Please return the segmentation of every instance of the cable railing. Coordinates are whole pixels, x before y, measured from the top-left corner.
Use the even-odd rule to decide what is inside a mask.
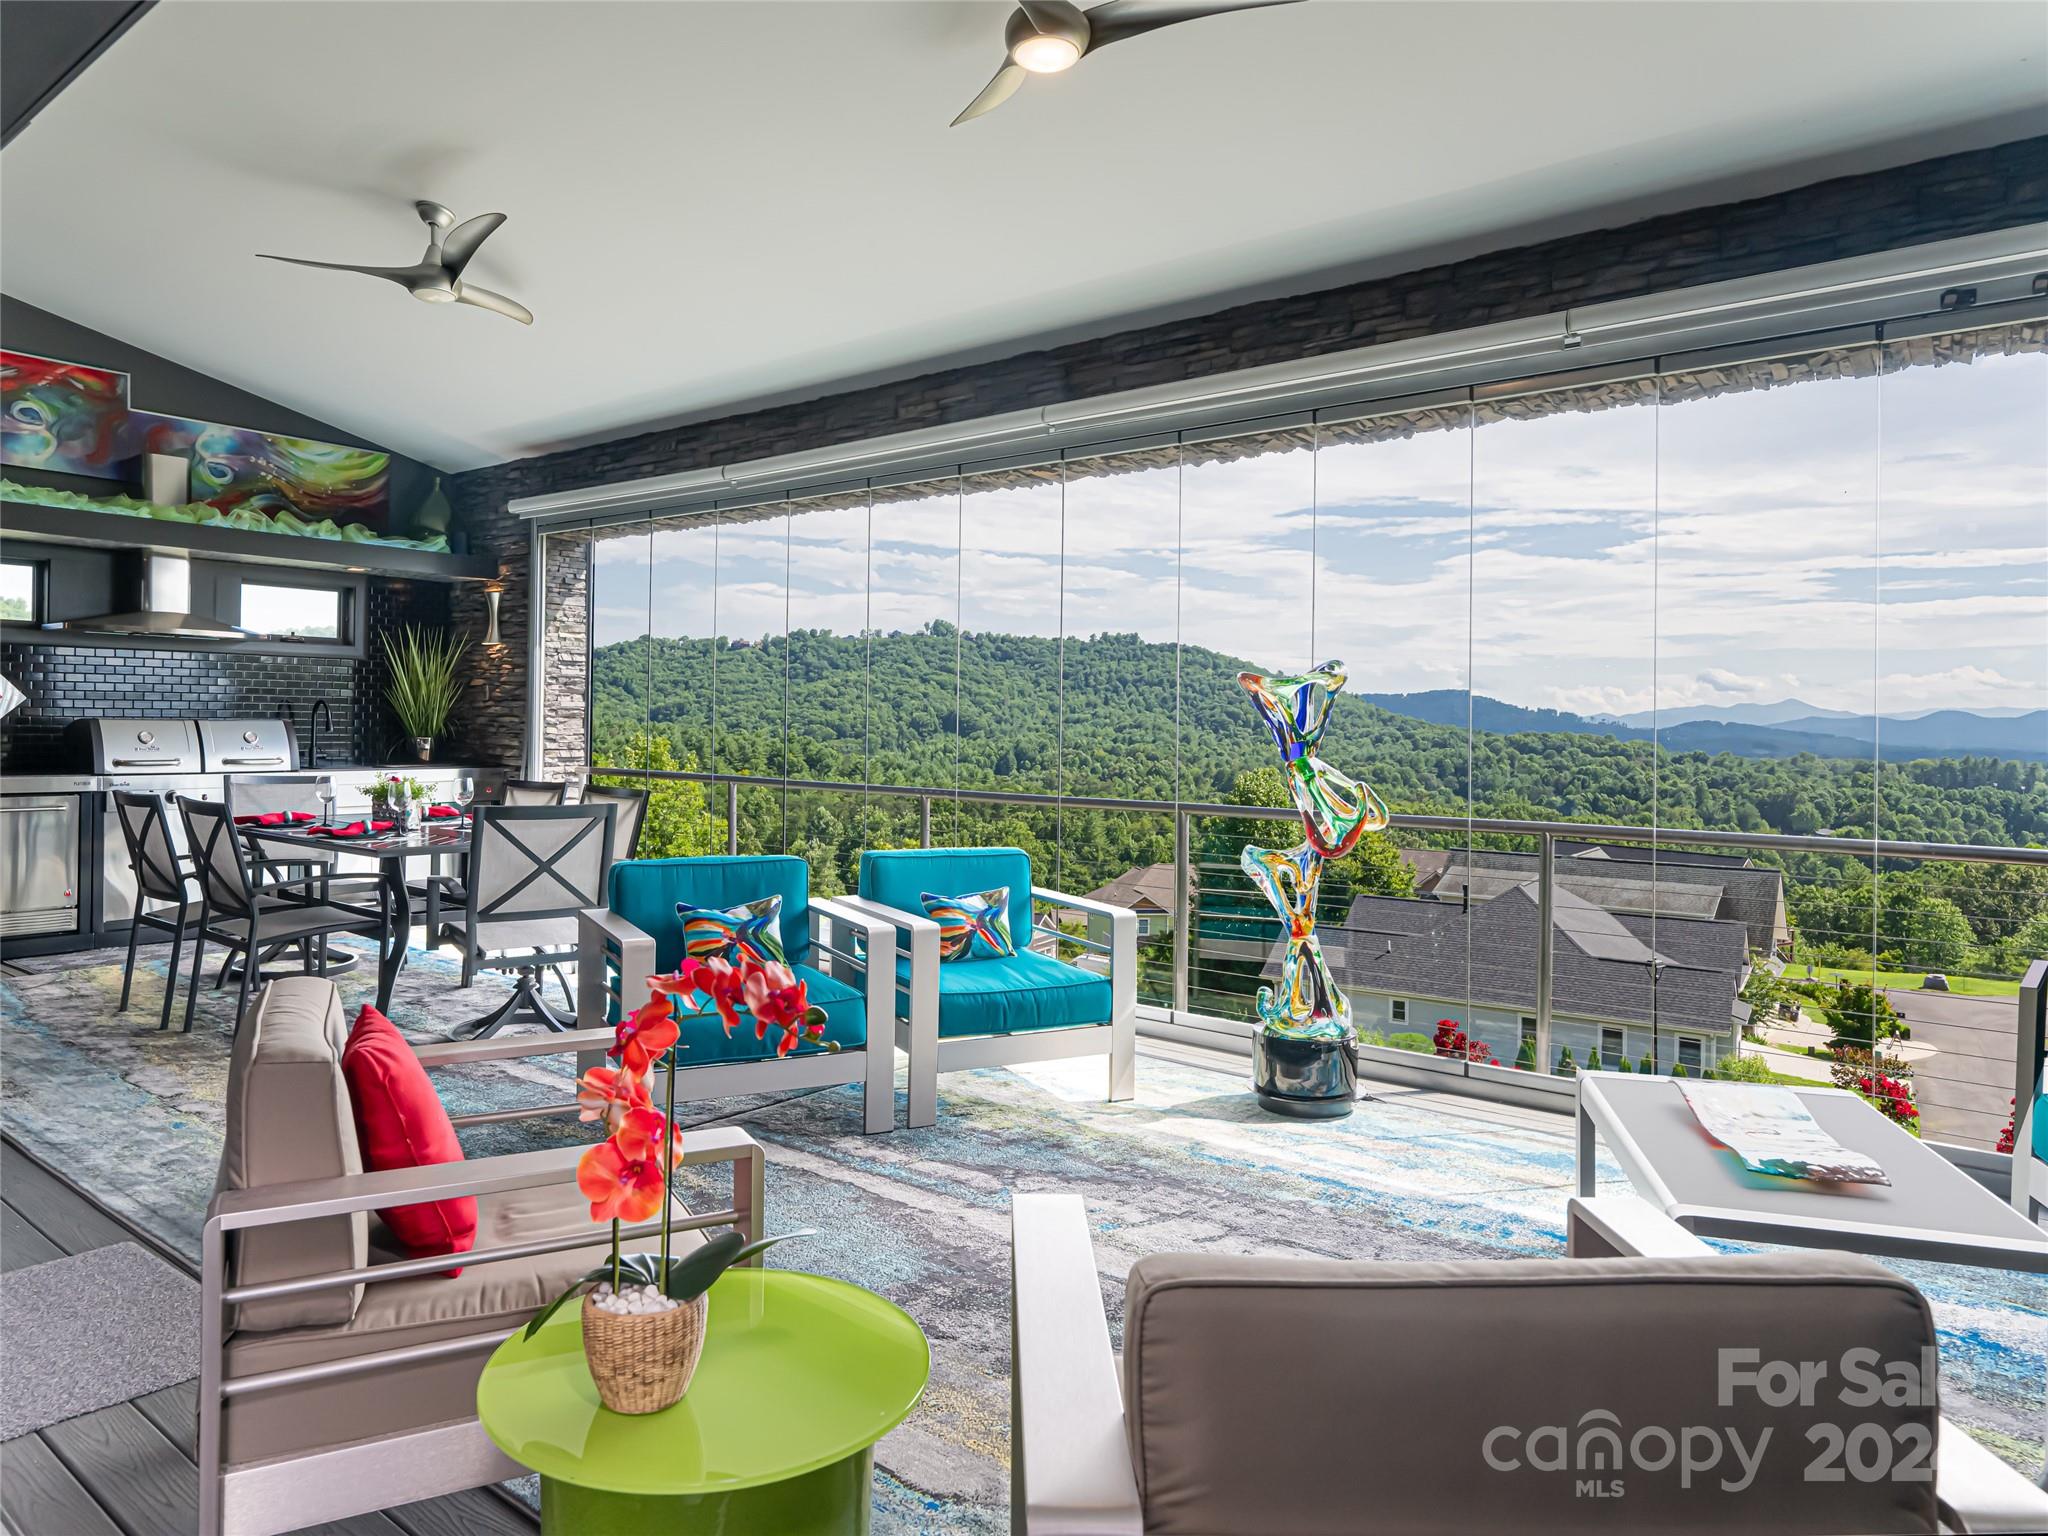
[[[1926,1138],[1987,1151],[1998,1143],[2028,1050],[2019,982],[2010,975],[1968,978],[1951,965],[1885,964],[1900,951],[1960,959],[1956,938],[1913,933],[1873,895],[1885,865],[1961,864],[2048,867],[2048,848],[1396,812],[1387,830],[1417,883],[1406,895],[1328,879],[1319,908],[1322,943],[1352,1003],[1364,1055],[1390,1070],[1501,1089],[1563,1090],[1572,1071],[1590,1065],[1662,1072],[1728,1070],[1734,1060],[1762,1080],[1829,1082],[1836,1079],[1835,1043],[1865,1033],[1879,1069],[1912,1077]],[[878,783],[590,764],[588,773],[609,779],[692,784],[722,795],[726,851],[742,852],[743,794],[783,796],[786,851],[802,852],[788,828],[789,795],[851,797],[913,804],[918,845],[973,839],[976,807],[1142,816],[1172,823],[1171,905],[1139,940],[1139,997],[1152,1022],[1250,1035],[1255,991],[1277,974],[1281,924],[1235,864],[1244,822],[1298,823],[1290,807]],[[1980,928],[2016,933],[2025,913],[1985,911],[1974,903],[1959,914]],[[1792,927],[1787,909],[1847,896],[1841,915]],[[1771,855],[1776,864],[1701,867],[1698,854]],[[883,831],[900,845],[914,830],[900,814]],[[1456,1025],[1461,1048],[1444,1047],[1443,1023]],[[1753,986],[1762,970],[1783,984]]]

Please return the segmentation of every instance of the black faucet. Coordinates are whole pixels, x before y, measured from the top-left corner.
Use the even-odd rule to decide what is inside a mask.
[[[320,747],[320,734],[323,721],[328,729],[332,729],[331,711],[326,700],[322,698],[315,701],[309,713],[309,724],[311,763],[315,767],[324,760]]]

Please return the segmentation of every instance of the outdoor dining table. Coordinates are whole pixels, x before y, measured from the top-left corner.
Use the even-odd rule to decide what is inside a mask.
[[[442,859],[469,853],[472,834],[468,818],[430,821],[408,830],[341,838],[311,826],[284,827],[248,826],[241,829],[252,841],[267,845],[311,849],[326,853],[341,852],[377,860],[384,896],[376,1004],[379,1011],[388,1012],[397,976],[404,963],[411,920],[411,900],[407,883],[407,862],[419,858]],[[423,915],[429,948],[435,946],[440,920],[439,884],[431,879],[426,884]]]

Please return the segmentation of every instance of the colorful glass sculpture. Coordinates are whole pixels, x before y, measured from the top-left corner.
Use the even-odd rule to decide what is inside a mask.
[[[1371,789],[1322,761],[1313,753],[1327,724],[1334,697],[1347,680],[1342,664],[1330,661],[1301,676],[1269,676],[1247,672],[1238,677],[1274,738],[1291,798],[1301,816],[1307,841],[1286,852],[1246,845],[1239,864],[1288,925],[1280,988],[1261,987],[1256,1006],[1266,1029],[1295,1037],[1348,1038],[1352,1033],[1349,1005],[1328,967],[1315,932],[1315,904],[1324,862],[1348,853],[1364,833],[1388,825],[1387,807]]]

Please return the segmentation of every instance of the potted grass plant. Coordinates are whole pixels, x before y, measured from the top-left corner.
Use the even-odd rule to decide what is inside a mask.
[[[404,732],[411,738],[420,762],[430,761],[435,739],[443,734],[453,713],[459,690],[456,667],[467,647],[467,639],[451,631],[409,625],[384,638],[388,674],[386,697]]]

